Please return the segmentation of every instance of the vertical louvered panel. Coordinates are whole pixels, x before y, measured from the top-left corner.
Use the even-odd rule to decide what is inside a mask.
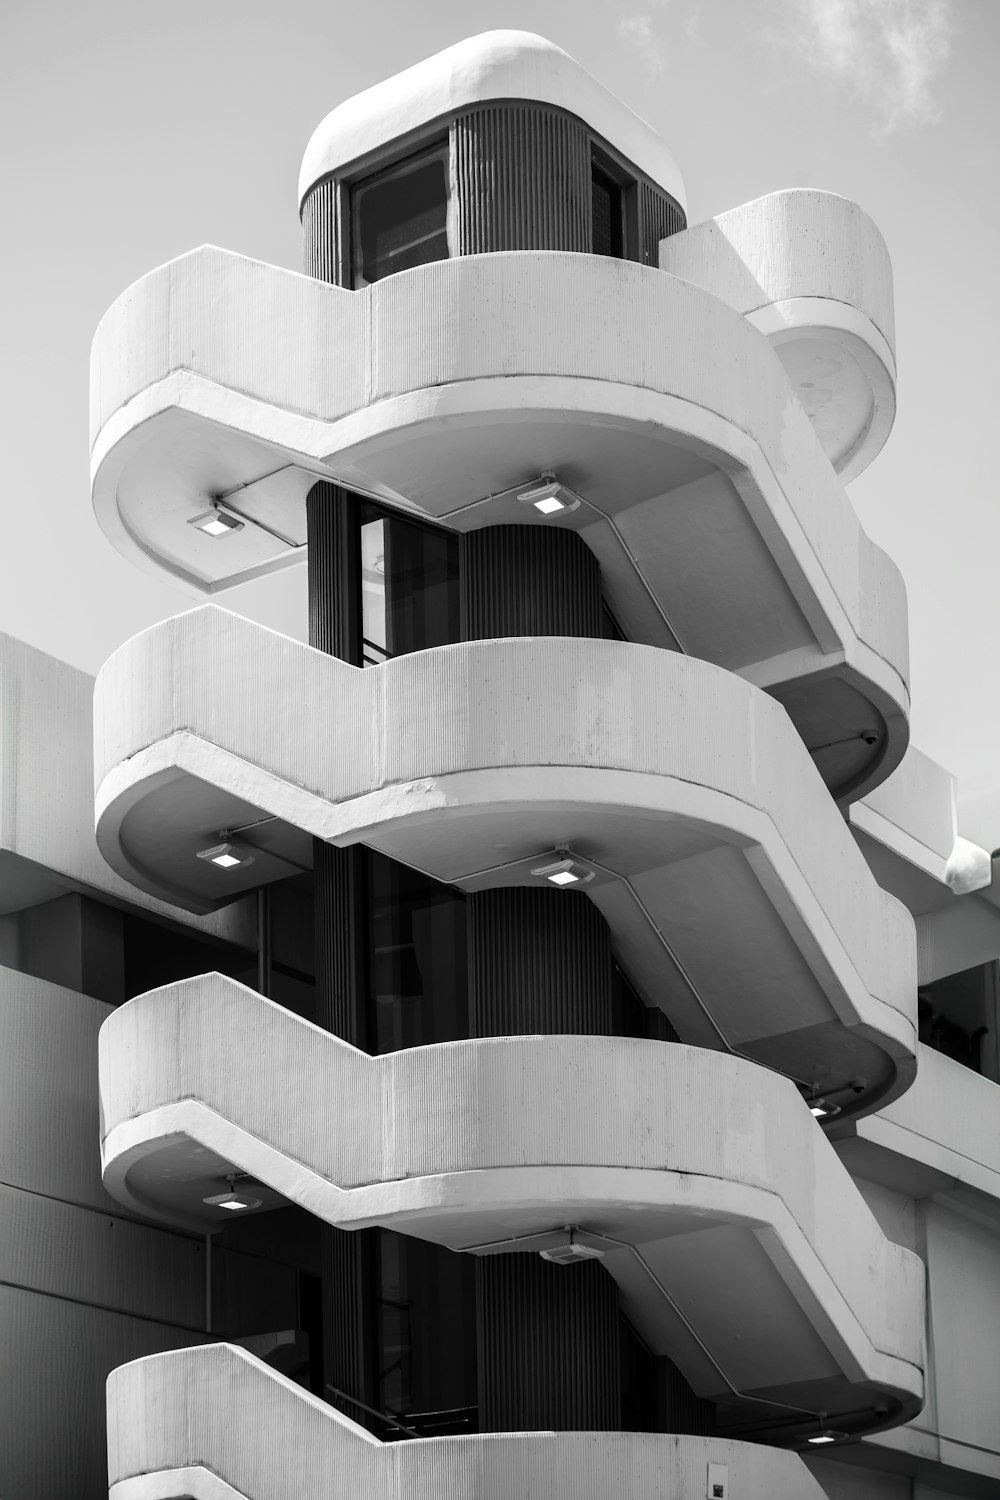
[[[696,1395],[678,1367],[666,1356],[657,1359],[655,1381],[658,1412],[658,1430],[700,1436],[713,1436],[716,1431],[715,1407],[713,1403]]]
[[[355,1421],[366,1422],[365,1412],[348,1398],[354,1397],[366,1404],[371,1405],[373,1390],[370,1329],[375,1293],[375,1242],[378,1230],[346,1232],[324,1224],[322,1237],[323,1325],[323,1369],[327,1400]]]
[[[315,838],[314,849],[315,962],[316,966],[316,1024],[362,1049],[368,1044],[363,1009],[367,986],[367,914],[365,908],[366,881],[362,848],[339,849]]]
[[[608,928],[602,916],[584,894],[548,888],[514,887],[474,893],[467,899],[471,1028],[473,1036],[505,1036],[539,1034],[611,1035],[615,1033],[614,980]]]
[[[587,131],[579,120],[542,106],[516,103],[497,103],[475,108],[457,118],[454,128],[454,158],[458,197],[459,255],[518,250],[590,251],[591,246],[590,185],[590,143]]]
[[[309,643],[320,651],[359,665],[360,631],[360,560],[355,497],[338,486],[321,481],[308,492],[307,503]]]
[[[304,239],[304,270],[307,275],[332,284],[338,284],[337,201],[337,186],[334,179],[328,178],[314,186],[303,202],[301,217]]]
[[[658,265],[658,245],[661,240],[684,229],[686,225],[686,218],[683,211],[675,201],[649,182],[641,181],[638,186],[639,226],[639,261],[654,266]]]
[[[554,1265],[535,1255],[521,1253],[486,1257],[478,1262],[478,1347],[480,1431],[616,1431],[620,1421],[619,1330],[616,1285],[606,1270],[594,1262],[565,1266]]]
[[[600,572],[596,558],[577,533],[543,525],[487,527],[464,536],[461,566],[461,615],[463,640],[533,635],[570,635],[598,639],[604,634]]]

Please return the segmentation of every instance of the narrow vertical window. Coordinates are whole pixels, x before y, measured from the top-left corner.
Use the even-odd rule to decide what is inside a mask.
[[[447,226],[449,186],[448,147],[442,146],[380,172],[354,186],[351,196],[352,252],[352,283],[355,288],[367,286],[391,274],[433,261],[449,258]]]
[[[378,513],[371,509],[360,527],[363,665],[372,665],[398,655],[450,643],[459,639],[458,542],[453,534]]]
[[[595,163],[592,167],[592,199],[593,253],[622,259],[624,252],[623,215],[623,191],[621,185]]]

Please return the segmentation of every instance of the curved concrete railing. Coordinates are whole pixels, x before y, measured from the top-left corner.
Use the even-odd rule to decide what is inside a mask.
[[[862,472],[882,448],[895,416],[894,308],[891,264],[885,242],[872,220],[855,204],[834,194],[809,189],[775,192],[661,241],[660,268],[699,284],[739,312],[769,338],[829,458],[845,481]]]
[[[858,1136],[910,1160],[947,1179],[952,1188],[970,1190],[1000,1201],[1000,1086],[929,1046],[920,1046],[917,1079],[909,1092],[857,1127]]]
[[[433,1438],[386,1444],[239,1349],[223,1344],[141,1359],[114,1371],[107,1382],[110,1500],[327,1500],[335,1474],[336,1493],[376,1500],[506,1500],[513,1496],[546,1496],[550,1500],[605,1500],[612,1495],[627,1495],[632,1500],[685,1500],[704,1493],[709,1463],[728,1466],[739,1500],[823,1500],[824,1493],[796,1454],[724,1439],[629,1433],[546,1433]]]
[[[202,1224],[224,1216],[202,1200],[223,1187],[226,1166],[254,1177],[323,1219],[344,1228],[378,1224],[461,1249],[572,1226],[610,1240],[605,1260],[647,1341],[689,1368],[704,1395],[728,1396],[727,1387],[787,1388],[818,1375],[893,1389],[900,1401],[918,1402],[921,1388],[923,1271],[919,1258],[887,1240],[791,1083],[748,1062],[680,1045],[628,1039],[565,1036],[487,1039],[436,1045],[371,1057],[222,975],[207,975],[140,996],[109,1016],[99,1038],[105,1186],[131,1208]],[[681,1304],[712,1364],[677,1324],[659,1289],[623,1244],[633,1245]],[[737,1319],[719,1309],[719,1280],[739,1282],[746,1293]],[[782,1352],[768,1353],[773,1326],[782,1326]],[[817,1365],[817,1335],[826,1352]]]
[[[359,841],[464,888],[531,882],[538,858],[563,842],[605,867],[588,891],[610,924],[620,958],[649,1004],[664,1004],[687,1039],[713,1046],[723,1037],[823,1091],[836,1089],[844,1113],[870,1107],[904,1089],[912,1076],[915,1014],[913,919],[897,901],[880,890],[783,710],[763,691],[705,662],[627,643],[554,638],[477,642],[425,651],[361,670],[209,605],[149,629],[118,650],[99,675],[95,703],[98,842],[109,864],[147,890],[198,910],[231,900],[239,890],[288,873],[289,864],[267,865],[300,830],[342,845]],[[223,830],[267,818],[274,820],[248,837],[265,845],[254,865],[227,873],[194,856]],[[688,920],[700,900],[715,914],[712,925]]]
[[[94,504],[107,535],[139,565],[168,571],[200,592],[233,584],[302,555],[304,490],[322,476],[463,530],[497,522],[535,523],[510,491],[553,465],[587,500],[558,523],[582,530],[601,561],[605,584],[630,636],[683,649],[769,684],[833,675],[865,698],[878,720],[880,776],[888,773],[905,747],[907,644],[905,592],[898,571],[865,535],[767,339],[718,298],[672,275],[600,256],[528,253],[461,258],[414,269],[354,293],[207,247],[150,273],[113,304],[96,333],[92,363]],[[216,540],[187,523],[226,493],[247,523]],[[603,310],[597,317],[580,318],[580,307]]]
[[[378,1224],[461,1250],[575,1226],[602,1245],[631,1315],[652,1346],[678,1360],[706,1396],[729,1398],[752,1370],[756,1388],[785,1389],[817,1376],[894,1391],[895,1411],[914,1410],[921,1392],[923,1268],[917,1257],[887,1240],[791,1084],[756,1065],[690,1047],[621,1038],[563,1037],[493,1038],[369,1056],[221,975],[207,975],[143,995],[113,1013],[99,1034],[105,1188],[122,1203],[203,1229],[224,1215],[201,1201],[225,1187],[226,1169],[246,1173],[329,1223],[348,1228]],[[683,1306],[699,1348],[627,1244]],[[744,1288],[738,1317],[720,1309],[719,1280]],[[774,1346],[774,1326],[783,1328],[780,1353]]]

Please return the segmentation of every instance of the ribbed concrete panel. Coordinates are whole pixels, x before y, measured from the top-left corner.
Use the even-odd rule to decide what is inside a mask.
[[[512,1495],[544,1495],[553,1500],[602,1500],[611,1494],[627,1494],[635,1500],[686,1500],[704,1490],[709,1462],[724,1463],[740,1480],[739,1500],[823,1500],[823,1493],[797,1456],[760,1446],[722,1440],[621,1433],[517,1434],[421,1440],[385,1445],[239,1350],[225,1345],[141,1361],[115,1372],[108,1389],[109,1474],[112,1500],[176,1493],[208,1498],[214,1492],[196,1487],[198,1474],[185,1475],[183,1490],[164,1489],[156,1476],[199,1463],[251,1500],[322,1500],[335,1473],[344,1493],[372,1500],[507,1500]]]
[[[117,1209],[102,1186],[94,1144],[99,1137],[99,1113],[95,1087],[98,1030],[112,1009],[108,1005],[7,968],[0,969],[0,1180],[11,1186],[103,1210]]]
[[[895,413],[895,343],[892,271],[887,248],[875,224],[856,204],[830,193],[796,189],[770,194],[664,240],[660,248],[660,268],[700,284],[749,318],[771,340],[830,457],[844,478],[854,477],[873,459],[887,438]]]
[[[485,527],[466,535],[462,544],[461,583],[462,637],[467,640],[549,635],[600,638],[603,634],[601,579],[598,560],[579,535],[550,526],[509,526]]]
[[[471,1031],[477,1037],[543,1034],[585,1034],[608,1035],[614,1034],[613,967],[608,926],[586,895],[553,890],[517,887],[473,893],[468,899],[469,981]]]
[[[232,898],[234,885],[193,857],[212,832],[211,811],[185,814],[190,788],[175,776],[180,769],[318,837],[367,843],[453,884],[503,862],[531,859],[570,835],[611,868],[640,875],[679,861],[714,844],[748,852],[716,857],[714,869],[691,862],[678,889],[664,873],[648,899],[683,951],[705,927],[682,920],[694,873],[703,872],[721,921],[747,923],[747,952],[763,943],[774,964],[730,1022],[746,1037],[789,1034],[813,1025],[826,1027],[821,1053],[809,1053],[809,1070],[832,1064],[841,1028],[852,1029],[851,1056],[841,1060],[840,1086],[859,1077],[863,1046],[882,1050],[863,1063],[861,1093],[843,1102],[857,1110],[870,1090],[901,1089],[911,1074],[915,999],[913,919],[879,888],[783,710],[765,693],[701,661],[622,642],[545,639],[469,643],[420,652],[360,671],[210,606],[154,627],[121,649],[103,669],[97,696],[98,836],[107,858],[134,879],[163,884],[194,904]],[[594,890],[619,945],[650,943],[649,984],[677,983],[670,963],[624,893]],[[703,993],[724,1012],[734,986],[717,980],[723,954],[715,943],[699,957]],[[161,821],[169,806],[175,842],[165,849]],[[738,971],[745,996],[754,972],[744,954]],[[149,796],[157,816],[146,831],[144,800]],[[513,883],[531,884],[528,868]]]
[[[482,1432],[553,1431],[616,1431],[620,1422],[619,1317],[615,1282],[596,1261],[562,1268],[532,1256],[512,1254],[487,1257],[477,1267],[479,1322],[479,1425]]]
[[[0,1282],[198,1330],[204,1326],[204,1246],[196,1240],[131,1223],[125,1219],[92,1212],[37,1194],[0,1185],[0,1220],[5,1231],[0,1239]]]
[[[0,1407],[0,1493],[8,1500],[105,1500],[107,1493],[106,1416],[106,1380],[115,1367],[149,1353],[199,1343],[199,1335],[56,1298],[0,1285],[0,1342],[5,1366]]]
[[[893,282],[888,249],[875,223],[857,204],[835,194],[813,190],[790,190],[769,194],[674,235],[662,248],[660,268],[698,282],[744,315],[791,298],[821,298],[849,304],[871,321],[892,348],[895,341]]]
[[[379,1223],[459,1248],[575,1222],[648,1246],[653,1260],[682,1246],[701,1215],[716,1223],[750,1226],[775,1246],[767,1255],[789,1280],[783,1294],[771,1285],[766,1324],[784,1329],[776,1369],[796,1367],[795,1335],[803,1298],[836,1364],[891,1387],[920,1391],[922,1268],[917,1257],[887,1241],[791,1084],[746,1062],[678,1045],[619,1038],[544,1037],[458,1042],[370,1058],[222,976],[207,976],[143,996],[115,1012],[102,1033],[101,1080],[106,1184],[128,1203],[134,1191],[173,1214],[204,1213],[193,1156],[187,1170],[186,1202],[162,1175],[156,1154],[164,1143],[184,1134],[332,1223]],[[703,1284],[688,1281],[689,1315],[710,1322],[718,1299],[716,1275],[749,1275],[748,1246],[723,1234],[719,1249],[738,1258],[727,1272],[719,1259]],[[639,1301],[644,1338],[663,1308],[646,1281],[637,1293],[627,1265],[604,1262]],[[740,1357],[755,1358],[753,1341]]]
[[[331,284],[339,284],[338,272],[339,250],[337,204],[337,185],[333,179],[328,178],[314,186],[302,203],[301,216],[304,239],[304,270],[306,275]]]
[[[459,116],[454,123],[454,167],[458,198],[459,253],[465,255],[502,251],[548,250],[589,252],[591,248],[590,135],[580,120],[543,106],[510,102],[480,106]]]

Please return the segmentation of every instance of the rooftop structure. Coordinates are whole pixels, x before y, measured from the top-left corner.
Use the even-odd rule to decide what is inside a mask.
[[[108,537],[140,566],[182,581],[199,598],[296,561],[308,565],[310,644],[279,636],[208,602],[123,644],[94,689],[94,835],[40,805],[25,856],[88,886],[81,941],[131,902],[173,935],[159,948],[112,935],[101,974],[47,1000],[53,1024],[19,1046],[19,1073],[72,1036],[63,1015],[98,1023],[101,1185],[59,1180],[60,1213],[122,1226],[132,1249],[86,1244],[88,1318],[127,1308],[129,1334],[91,1343],[86,1418],[67,1419],[36,1471],[17,1432],[0,1455],[0,1493],[35,1500],[74,1479],[82,1500],[102,1492],[93,1475],[95,1371],[107,1372],[108,1473],[113,1500],[321,1500],[335,1480],[356,1496],[708,1497],[715,1500],[892,1500],[999,1493],[1000,912],[990,856],[958,837],[951,778],[908,745],[907,608],[899,573],[863,533],[844,488],[886,441],[896,401],[891,269],[878,230],[857,206],[821,191],[782,192],[688,228],[678,169],[653,133],[562,52],[538,38],[503,31],[470,40],[337,108],[309,142],[300,183],[305,276],[207,246],[150,273],[113,304],[94,338],[93,503]],[[27,1359],[32,1307],[46,1305],[49,1357],[67,1328],[48,1303],[69,1293],[70,1258],[32,1296],[11,1348]],[[35,963],[21,915],[3,1000],[17,1016]],[[49,887],[24,865],[10,900],[44,914]],[[18,1191],[47,1194],[29,1157]],[[84,1428],[88,1468],[67,1456]],[[19,1429],[38,1431],[29,1393]]]

